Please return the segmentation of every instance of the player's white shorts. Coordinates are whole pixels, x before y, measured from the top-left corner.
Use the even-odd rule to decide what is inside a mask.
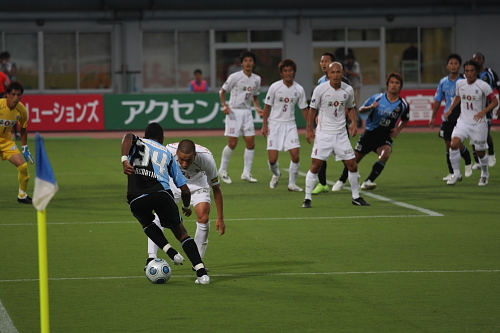
[[[211,204],[210,192],[211,192],[210,188],[197,186],[196,184],[187,184],[191,192],[191,204],[193,207],[202,202],[205,202]],[[178,204],[181,200],[181,190],[174,186],[171,186],[172,193],[174,194],[174,201]]]
[[[459,137],[463,143],[468,137],[470,140],[470,144],[475,146],[476,151],[485,151],[488,147],[487,141],[488,127],[487,123],[483,122],[474,124],[470,124],[463,121],[459,118],[455,127],[452,133],[452,137]]]
[[[300,148],[300,142],[296,124],[294,123],[286,123],[274,121],[269,121],[268,126],[269,131],[267,139],[267,150],[287,151],[296,148]]]
[[[326,134],[319,131],[316,131],[311,157],[315,159],[326,161],[331,155],[335,155],[335,161],[346,160],[350,160],[355,158],[354,152],[351,144],[348,137],[347,130],[339,134]]]
[[[247,109],[230,109],[230,114],[226,115],[225,122],[225,136],[235,137],[244,136],[255,136],[254,120],[252,114],[251,110]]]

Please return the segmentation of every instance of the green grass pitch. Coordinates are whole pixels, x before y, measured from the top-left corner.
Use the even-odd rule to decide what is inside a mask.
[[[373,192],[361,192],[371,207],[357,207],[350,203],[350,190],[313,196],[313,209],[302,209],[303,193],[287,192],[289,154],[281,152],[279,160],[283,175],[277,188],[271,191],[264,137],[257,136],[253,175],[259,182],[251,185],[239,179],[242,170],[244,145],[241,139],[230,161],[229,172],[234,184],[222,184],[227,234],[219,237],[215,230],[215,205],[212,210],[212,229],[205,262],[210,269],[211,285],[195,285],[190,265],[174,266],[172,278],[166,285],[153,285],[144,277],[143,266],[147,256],[146,237],[126,205],[126,179],[120,165],[120,139],[46,138],[45,143],[60,189],[47,208],[49,265],[50,325],[52,332],[373,332],[500,332],[500,163],[490,169],[489,185],[478,188],[479,170],[453,187],[441,180],[447,173],[443,143],[436,133],[403,133],[395,140],[394,151]],[[2,181],[0,187],[0,331],[15,327],[19,333],[40,331],[36,210],[32,207],[16,203],[17,171],[5,160],[0,166]],[[226,137],[200,137],[193,140],[212,150],[218,165]],[[301,165],[298,186],[305,187],[304,175],[310,166],[311,147],[302,135]],[[372,152],[360,164],[361,182],[367,177],[376,158]],[[327,176],[332,185],[337,179],[343,165],[329,159]],[[188,231],[194,237],[195,219],[191,217],[184,220]],[[33,191],[35,168],[30,164],[29,194]],[[166,236],[178,250],[182,249],[168,230]],[[500,132],[493,132],[494,140],[500,148]],[[166,138],[166,142],[174,142],[183,138]]]

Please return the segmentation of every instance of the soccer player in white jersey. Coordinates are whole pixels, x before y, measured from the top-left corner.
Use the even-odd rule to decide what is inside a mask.
[[[487,140],[488,130],[488,126],[485,115],[498,105],[498,101],[491,87],[486,83],[478,78],[480,66],[474,60],[470,60],[464,63],[464,73],[467,80],[459,80],[456,84],[456,92],[453,102],[445,116],[446,120],[450,116],[453,109],[461,102],[461,112],[455,128],[452,133],[452,139],[450,149],[450,161],[453,167],[454,175],[447,182],[448,185],[454,185],[463,179],[460,170],[460,153],[459,148],[465,139],[469,138],[478,156],[481,169],[481,175],[478,185],[483,186],[487,185],[489,176],[488,169],[488,156],[484,153],[488,147]],[[487,101],[489,101],[489,105],[485,107]]]
[[[219,92],[219,96],[223,107],[223,111],[226,115],[225,124],[225,134],[228,138],[228,143],[224,148],[222,152],[221,163],[219,171],[219,175],[224,182],[229,184],[233,182],[227,173],[229,161],[232,154],[237,145],[239,136],[243,136],[246,146],[244,154],[244,168],[240,179],[253,183],[257,182],[257,179],[253,178],[251,174],[251,170],[254,156],[255,140],[255,132],[251,107],[252,102],[258,114],[262,115],[262,111],[259,104],[258,97],[260,90],[261,78],[252,72],[255,65],[256,56],[251,52],[245,51],[241,54],[240,58],[243,69],[229,76]],[[230,91],[230,98],[226,104],[225,93]]]
[[[337,161],[342,160],[347,168],[352,192],[352,204],[362,206],[370,206],[359,194],[359,174],[355,157],[346,129],[346,115],[352,120],[348,132],[353,136],[357,135],[356,116],[354,110],[354,92],[352,87],[342,82],[343,65],[338,62],[334,62],[329,65],[328,75],[329,81],[319,85],[314,89],[307,120],[306,137],[308,144],[314,142],[312,153],[312,165],[306,176],[305,199],[302,208],[311,208],[312,192],[316,183],[317,174],[322,164],[332,153]],[[312,125],[318,112],[316,133],[314,133]]]
[[[218,176],[216,163],[211,152],[206,148],[199,145],[195,145],[193,141],[189,140],[182,140],[181,142],[168,144],[166,146],[179,165],[182,173],[187,180],[187,185],[191,193],[191,203],[197,216],[196,229],[194,240],[198,248],[201,258],[203,258],[207,248],[210,224],[209,216],[211,207],[210,188],[212,188],[217,211],[216,229],[220,235],[224,234],[226,229],[224,220],[223,207],[223,199]],[[155,243],[148,238],[148,257],[146,265],[156,257],[158,248]],[[175,186],[171,178],[170,187],[174,196],[175,203],[179,203],[181,199],[181,190]],[[163,230],[160,224],[160,221],[156,215],[154,222]]]
[[[296,185],[296,181],[299,170],[300,162],[299,156],[300,150],[300,142],[295,117],[295,106],[297,105],[302,111],[303,118],[307,119],[308,106],[303,87],[294,81],[297,65],[292,59],[286,59],[280,62],[278,66],[282,80],[276,82],[271,85],[268,91],[265,101],[265,106],[263,112],[263,118],[262,135],[267,136],[268,164],[273,175],[270,182],[270,188],[273,189],[277,187],[281,174],[279,168],[278,157],[279,151],[289,151],[291,158],[289,169],[289,175],[288,190],[293,191],[300,192],[304,190]]]

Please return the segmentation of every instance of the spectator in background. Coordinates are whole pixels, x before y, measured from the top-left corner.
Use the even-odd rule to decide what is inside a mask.
[[[357,122],[357,126],[358,128],[362,127],[362,121],[359,114],[359,108],[358,106],[360,102],[360,90],[362,85],[361,81],[362,79],[360,67],[359,63],[355,59],[353,54],[347,54],[345,58],[344,72],[350,84],[354,90],[354,94],[356,106],[355,107]]]
[[[8,77],[5,73],[1,72],[0,73],[0,98],[4,98],[7,86],[10,84],[10,81]]]
[[[209,91],[209,87],[207,83],[202,77],[202,72],[199,68],[194,71],[194,78],[195,79],[190,82],[190,91],[198,93],[205,92]]]
[[[229,66],[227,70],[227,75],[228,77],[232,74],[242,70],[242,65],[239,57],[237,57],[233,60],[235,61],[230,65]]]
[[[5,92],[5,89],[9,83],[17,80],[15,75],[16,71],[16,67],[15,63],[10,62],[10,52],[5,51],[0,54],[0,69],[2,73],[0,73],[1,86],[0,89],[0,97],[2,97]],[[16,123],[13,127],[13,129],[16,140],[20,140],[21,136],[19,132],[18,124]]]

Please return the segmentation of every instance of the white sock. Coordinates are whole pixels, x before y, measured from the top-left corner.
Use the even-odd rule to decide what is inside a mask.
[[[478,156],[480,167],[481,165],[481,177],[489,177],[488,164],[488,155],[484,154],[486,155],[482,158],[479,158]]]
[[[300,161],[299,163],[295,163],[291,161],[290,163],[289,170],[289,185],[293,185],[296,184],[296,181],[299,170],[300,165]]]
[[[306,173],[305,198],[306,199],[312,200],[312,192],[316,184],[317,180],[317,174],[312,173],[310,170]]]
[[[230,148],[226,145],[223,150],[222,153],[221,161],[220,170],[225,171],[227,171],[229,161],[233,152],[233,149]]]
[[[148,258],[157,258],[157,253],[158,247],[148,236]],[[155,218],[153,222],[162,230],[163,233],[164,228],[160,225],[160,221],[157,215],[155,213]]]
[[[203,258],[207,248],[209,231],[210,226],[210,222],[209,220],[206,224],[200,223],[196,223],[197,226],[194,238],[194,240],[198,248],[201,258]]]
[[[459,149],[455,150],[453,150],[450,148],[449,152],[449,156],[450,162],[452,166],[454,173],[455,176],[457,177],[461,177],[460,166],[460,161],[461,157]]]
[[[246,174],[250,174],[251,172],[254,156],[254,149],[250,150],[250,149],[245,148],[244,157],[244,166],[243,173]]]
[[[352,198],[355,199],[359,198],[359,172],[350,172],[349,170],[348,175],[348,179],[351,186]]]
[[[280,173],[279,168],[279,162],[277,162],[273,165],[272,166],[268,160],[268,164],[269,168],[273,174],[273,175],[278,176],[279,176]]]

